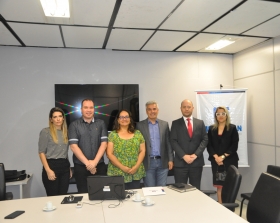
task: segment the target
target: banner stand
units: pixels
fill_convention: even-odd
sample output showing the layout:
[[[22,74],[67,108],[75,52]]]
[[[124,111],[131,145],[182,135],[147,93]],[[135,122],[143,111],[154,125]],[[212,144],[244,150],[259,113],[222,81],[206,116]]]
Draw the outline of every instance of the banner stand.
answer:
[[[197,118],[202,119],[206,127],[207,133],[209,128],[214,122],[214,114],[217,107],[222,106],[226,107],[229,111],[232,124],[236,125],[239,135],[238,154],[239,158],[238,167],[249,167],[248,162],[247,137],[247,89],[228,89],[224,90],[220,89],[218,90],[198,90],[194,92],[196,92],[197,114]],[[208,159],[209,155],[206,149],[204,152],[205,167],[209,167],[212,165]]]

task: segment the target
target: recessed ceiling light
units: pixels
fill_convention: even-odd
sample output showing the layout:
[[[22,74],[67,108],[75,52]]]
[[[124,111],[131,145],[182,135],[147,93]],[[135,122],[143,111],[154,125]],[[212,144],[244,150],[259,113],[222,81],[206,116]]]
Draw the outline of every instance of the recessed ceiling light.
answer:
[[[205,49],[205,50],[209,50],[212,51],[221,49],[229,45],[234,43],[235,42],[241,38],[237,37],[232,37],[226,36],[224,37],[218,41],[214,43],[206,48]]]
[[[52,17],[64,17],[68,18],[70,17],[69,6],[69,1],[67,0],[40,0],[45,14],[45,16]]]

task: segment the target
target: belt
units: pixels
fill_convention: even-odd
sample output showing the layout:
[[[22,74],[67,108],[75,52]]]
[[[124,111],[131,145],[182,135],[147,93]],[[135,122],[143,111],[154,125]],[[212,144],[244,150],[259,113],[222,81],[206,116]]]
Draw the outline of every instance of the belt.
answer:
[[[161,156],[150,156],[151,159],[161,159]]]

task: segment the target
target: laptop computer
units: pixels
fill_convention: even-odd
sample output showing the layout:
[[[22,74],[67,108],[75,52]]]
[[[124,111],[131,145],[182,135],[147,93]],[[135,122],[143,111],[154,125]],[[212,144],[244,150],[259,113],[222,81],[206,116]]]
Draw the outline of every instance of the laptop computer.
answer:
[[[87,183],[89,200],[120,200],[125,199],[125,192],[124,177],[122,176],[90,176],[88,177],[87,178]]]

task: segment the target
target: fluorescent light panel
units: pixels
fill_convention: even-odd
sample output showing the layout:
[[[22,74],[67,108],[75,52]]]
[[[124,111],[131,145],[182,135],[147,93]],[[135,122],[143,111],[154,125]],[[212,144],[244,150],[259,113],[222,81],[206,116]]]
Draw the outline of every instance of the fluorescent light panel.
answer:
[[[204,49],[207,50],[213,51],[215,50],[219,50],[229,45],[234,43],[235,42],[241,38],[237,37],[232,37],[226,36],[224,37],[218,41],[214,43],[206,48]]]
[[[52,17],[65,17],[69,18],[70,17],[69,6],[69,0],[40,0],[45,14],[45,16]]]

